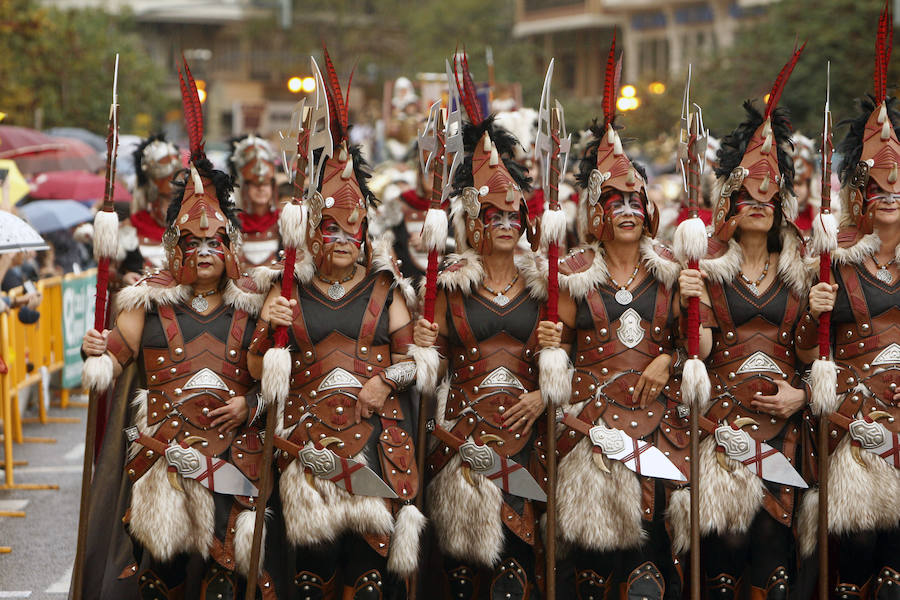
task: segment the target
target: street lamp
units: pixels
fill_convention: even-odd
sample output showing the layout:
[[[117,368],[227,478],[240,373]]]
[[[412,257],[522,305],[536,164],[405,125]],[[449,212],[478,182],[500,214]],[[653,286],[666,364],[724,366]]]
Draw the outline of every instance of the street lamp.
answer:
[[[666,87],[664,83],[656,81],[649,84],[648,89],[649,92],[655,95],[661,95],[666,92]]]
[[[311,76],[307,76],[302,79],[301,86],[302,91],[309,93],[313,92],[316,88],[316,83],[315,78]]]
[[[303,80],[299,77],[295,76],[288,79],[287,86],[288,90],[293,93],[298,93],[301,91],[303,84]]]
[[[617,101],[616,105],[619,110],[623,112],[633,110],[639,107],[640,101],[636,95],[636,88],[632,85],[626,85],[621,88],[620,94],[621,94]]]
[[[205,103],[207,96],[206,88],[206,84],[205,80],[199,79],[195,81],[195,83],[197,90],[198,97],[201,104]]]

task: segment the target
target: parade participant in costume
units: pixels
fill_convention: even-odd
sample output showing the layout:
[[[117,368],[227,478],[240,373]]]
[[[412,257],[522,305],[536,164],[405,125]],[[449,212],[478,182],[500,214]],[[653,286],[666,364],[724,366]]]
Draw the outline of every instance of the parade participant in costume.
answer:
[[[255,135],[248,135],[232,140],[232,152],[229,158],[229,167],[236,184],[236,205],[240,211],[239,216],[243,238],[241,263],[244,268],[267,264],[276,259],[280,245],[278,227],[278,217],[279,213],[275,185],[275,164],[276,156],[269,143]]]
[[[687,422],[678,412],[678,381],[673,376],[679,361],[675,348],[679,312],[674,285],[681,270],[668,248],[654,241],[658,219],[657,209],[646,196],[644,170],[625,155],[615,125],[616,71],[614,40],[606,80],[602,123],[590,129],[594,137],[581,160],[579,181],[585,192],[579,207],[578,221],[585,244],[568,255],[560,265],[560,286],[575,300],[560,308],[561,319],[576,330],[572,352],[575,368],[564,430],[557,444],[560,460],[557,495],[560,536],[571,547],[575,584],[574,597],[580,599],[613,597],[678,598],[681,594],[681,577],[666,528],[667,489],[675,481],[684,481],[689,472]],[[593,427],[610,435],[617,430],[656,447],[641,451],[641,459],[619,453],[617,461],[604,454],[589,433]],[[705,331],[706,353],[709,349],[709,333]]]
[[[881,18],[876,49],[875,94],[860,100],[861,113],[849,121],[849,130],[837,150],[843,155],[840,165],[842,220],[832,257],[834,262],[833,283],[817,283],[809,295],[810,313],[797,346],[816,343],[819,314],[831,311],[833,355],[837,368],[837,395],[812,405],[814,413],[829,412],[828,530],[838,554],[831,563],[835,585],[831,597],[843,599],[895,599],[900,593],[900,395],[900,268],[900,181],[897,174],[900,161],[900,113],[896,108],[896,98],[886,95],[886,82],[893,22],[887,4]],[[802,505],[801,552],[810,556],[815,548],[818,493],[810,491]],[[835,234],[834,229],[815,224],[815,236]]]
[[[183,168],[178,148],[166,140],[164,134],[156,134],[143,141],[133,153],[136,177],[130,218],[120,227],[119,260],[122,270],[126,271],[125,284],[132,284],[147,270],[165,268],[167,260],[162,238],[166,228],[166,212],[173,197],[173,178]]]
[[[785,598],[795,575],[793,526],[797,487],[807,486],[790,465],[800,468],[802,415],[808,397],[798,372],[799,364],[813,362],[817,349],[795,350],[792,340],[802,321],[808,287],[801,237],[792,222],[796,214],[796,201],[792,192],[793,162],[791,157],[790,126],[785,109],[776,109],[782,90],[803,48],[798,49],[778,76],[763,113],[746,101],[746,120],[721,141],[716,172],[720,187],[714,212],[708,259],[700,260],[700,270],[685,271],[681,278],[682,286],[699,287],[706,282],[700,319],[712,330],[713,345],[707,365],[712,386],[709,403],[701,408],[708,435],[700,444],[700,481],[691,483],[698,486],[700,506],[701,559],[706,593],[725,599],[740,597],[746,587],[752,598]],[[672,496],[670,511],[677,552],[685,551],[690,544],[689,490],[678,490]],[[737,439],[746,432],[750,437],[745,442],[757,448],[743,464],[731,458],[741,453],[722,440]],[[760,449],[765,443],[775,450]],[[783,468],[789,475],[776,475]]]
[[[318,190],[313,182],[303,202],[306,214],[304,244],[295,266],[296,283],[289,300],[281,295],[281,282],[276,283],[269,294],[251,351],[250,371],[266,380],[271,375],[263,372],[263,355],[271,348],[276,327],[288,327],[291,352],[288,394],[278,405],[275,445],[282,451],[276,461],[281,475],[279,486],[287,537],[297,552],[291,576],[303,597],[360,599],[390,597],[404,593],[402,579],[411,575],[418,565],[419,538],[425,519],[412,502],[417,493],[418,482],[407,391],[416,378],[416,363],[405,358],[414,330],[408,306],[415,303],[415,291],[400,275],[391,258],[389,244],[374,242],[368,234],[367,208],[375,201],[366,184],[369,174],[358,148],[349,144],[347,107],[336,74],[326,50],[327,82],[318,81],[328,94],[331,133],[325,153]],[[275,281],[282,273],[261,266],[254,274]],[[325,463],[340,465],[338,477],[319,469]],[[370,476],[383,492],[373,492]],[[356,471],[361,463],[372,471]],[[329,122],[323,105],[322,123]],[[313,131],[310,139],[323,137]]]
[[[794,188],[797,199],[798,213],[795,223],[800,231],[805,235],[809,235],[812,229],[812,221],[817,210],[818,200],[818,190],[817,186],[819,182],[818,169],[815,156],[816,151],[814,141],[796,132],[791,139],[794,147],[792,154],[795,173],[794,182]]]
[[[492,116],[483,118],[464,59],[461,74],[456,74],[462,102],[469,119],[463,130],[465,159],[456,174],[451,212],[458,253],[449,255],[446,266],[439,275],[434,324],[420,318],[416,326],[416,344],[421,347],[438,346],[447,376],[438,393],[435,432],[439,442],[427,461],[428,476],[432,478],[426,494],[426,504],[443,558],[444,582],[451,598],[472,598],[485,594],[492,598],[531,598],[535,588],[535,545],[538,534],[536,507],[531,498],[547,498],[536,482],[546,483],[539,431],[543,431],[544,400],[538,387],[537,330],[546,293],[546,276],[539,275],[531,253],[516,256],[517,242],[528,225],[525,198],[531,184],[523,168],[512,160],[516,139],[495,124]],[[485,464],[501,464],[503,474],[518,470],[517,478],[529,474],[530,493],[511,484],[512,477],[488,479],[483,473]]]
[[[134,563],[121,575],[134,577],[135,597],[161,599],[238,597],[241,577],[248,570],[262,443],[254,421],[261,407],[246,362],[246,349],[252,340],[255,318],[264,298],[247,278],[240,278],[238,260],[240,235],[233,207],[230,203],[231,177],[214,169],[203,151],[202,113],[192,78],[186,64],[181,86],[191,147],[190,174],[184,185],[175,184],[163,238],[169,267],[121,291],[117,298],[119,314],[113,331],[88,331],[82,345],[86,355],[103,357],[96,371],[86,368],[85,383],[102,390],[132,362],[138,363],[139,392],[135,395],[125,470],[131,485],[129,511],[124,515],[109,515],[114,519],[123,518],[137,550]],[[264,573],[260,578],[263,598],[274,598],[272,582]],[[198,571],[187,564],[201,561],[200,582],[187,578]]]

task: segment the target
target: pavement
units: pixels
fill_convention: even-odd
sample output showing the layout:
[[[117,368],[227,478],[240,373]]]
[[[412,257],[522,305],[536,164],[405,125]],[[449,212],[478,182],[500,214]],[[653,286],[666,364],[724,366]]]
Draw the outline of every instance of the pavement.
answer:
[[[60,486],[58,490],[5,489],[5,473],[0,469],[0,511],[25,511],[25,518],[0,517],[0,546],[11,546],[11,553],[0,555],[0,599],[17,598],[63,600],[68,592],[75,552],[87,408],[71,405],[66,411],[54,406],[47,411],[50,417],[72,417],[80,419],[80,423],[23,423],[24,437],[55,438],[55,443],[42,442],[13,444],[13,456],[16,461],[27,461],[27,465],[14,467],[15,484],[54,484]],[[84,402],[87,398],[73,395],[70,400]],[[25,417],[36,416],[27,412]]]

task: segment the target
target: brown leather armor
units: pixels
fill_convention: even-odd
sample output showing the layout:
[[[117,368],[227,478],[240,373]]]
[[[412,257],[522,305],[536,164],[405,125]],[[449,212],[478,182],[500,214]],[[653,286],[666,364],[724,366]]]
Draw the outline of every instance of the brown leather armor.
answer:
[[[227,343],[206,332],[186,343],[173,307],[161,304],[157,310],[168,345],[164,348],[144,347],[142,354],[147,386],[147,426],[160,426],[154,437],[167,444],[192,436],[203,438],[194,447],[206,456],[222,457],[228,453],[228,460],[238,467],[250,481],[256,483],[260,477],[262,446],[257,429],[251,426],[222,433],[210,424],[209,412],[226,404],[229,398],[246,394],[253,382],[246,365],[246,353],[241,347],[248,321],[248,313],[235,309],[231,320]],[[129,478],[134,483],[160,458],[153,450],[143,449],[127,466]],[[239,501],[247,507],[253,507],[252,498],[240,497]],[[227,318],[225,313],[215,318]]]
[[[260,232],[242,233],[242,247],[241,264],[246,268],[269,264],[277,260],[280,242],[280,237],[278,228],[277,225],[268,230]]]
[[[888,412],[894,419],[884,419],[879,422],[893,432],[900,432],[900,404],[892,398],[900,383],[900,307],[895,306],[875,317],[871,316],[856,268],[852,265],[843,265],[840,270],[853,315],[854,322],[835,324],[835,339],[834,356],[838,371],[838,394],[847,393],[838,412],[854,419],[858,412],[865,415],[877,410]],[[839,428],[833,428],[831,442],[835,446],[845,433]]]
[[[353,421],[359,391],[368,380],[376,376],[391,364],[391,344],[372,346],[373,340],[391,290],[392,276],[381,272],[376,278],[364,313],[358,339],[352,339],[336,331],[314,345],[307,330],[299,299],[294,308],[292,331],[296,347],[292,354],[293,365],[288,399],[285,404],[283,423],[285,429],[294,428],[288,440],[302,447],[309,441],[316,443],[325,438],[338,438],[338,442],[328,447],[344,459],[357,456],[369,443],[375,427],[369,420]],[[385,402],[379,414],[382,430],[379,440],[382,477],[404,501],[414,498],[417,490],[415,453],[411,437],[398,425],[404,416],[398,397],[392,393]],[[282,452],[278,466],[283,470],[294,458]],[[404,329],[391,335],[407,338],[409,332]],[[296,287],[292,297],[297,298]]]

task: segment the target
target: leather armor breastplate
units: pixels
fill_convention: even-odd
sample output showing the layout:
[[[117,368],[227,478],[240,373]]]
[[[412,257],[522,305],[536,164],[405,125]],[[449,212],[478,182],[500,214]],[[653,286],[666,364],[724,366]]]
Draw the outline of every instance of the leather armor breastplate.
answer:
[[[840,268],[842,291],[848,298],[853,320],[834,324],[835,345],[834,354],[838,370],[838,393],[844,393],[856,389],[864,393],[849,393],[839,411],[852,418],[860,410],[864,416],[875,410],[884,410],[895,418],[882,420],[881,424],[894,432],[900,432],[900,405],[892,398],[900,386],[900,306],[895,303],[874,317],[869,309],[873,303],[870,295],[875,293],[900,296],[900,286],[892,293],[863,280],[868,274],[860,274],[857,269],[865,269],[851,265],[845,265]]]
[[[759,424],[748,430],[752,437],[761,441],[771,440],[781,432],[788,420],[757,411],[750,404],[755,396],[776,394],[777,388],[774,382],[780,379],[792,384],[795,376],[795,355],[791,344],[794,328],[799,316],[800,300],[784,283],[776,280],[770,302],[784,301],[784,309],[777,326],[762,315],[762,310],[739,325],[735,324],[724,286],[718,282],[708,284],[712,310],[719,328],[713,330],[713,350],[706,361],[712,385],[712,403],[707,413],[708,417],[718,422],[731,422],[740,417],[753,417]]]
[[[449,421],[460,419],[452,432],[460,438],[471,436],[480,443],[483,436],[495,436],[500,440],[490,437],[486,440],[501,456],[511,457],[521,451],[529,441],[529,437],[511,433],[503,427],[501,418],[506,409],[519,401],[520,394],[538,389],[538,377],[535,361],[537,346],[536,330],[539,316],[535,314],[522,314],[521,319],[528,319],[532,333],[526,342],[501,329],[484,339],[478,339],[473,331],[463,295],[457,291],[448,294],[448,310],[456,336],[451,336],[449,355],[450,388],[444,416]],[[525,298],[511,303],[515,305],[502,316],[507,319],[520,311],[526,313],[530,307],[525,305],[532,301],[524,291]]]

